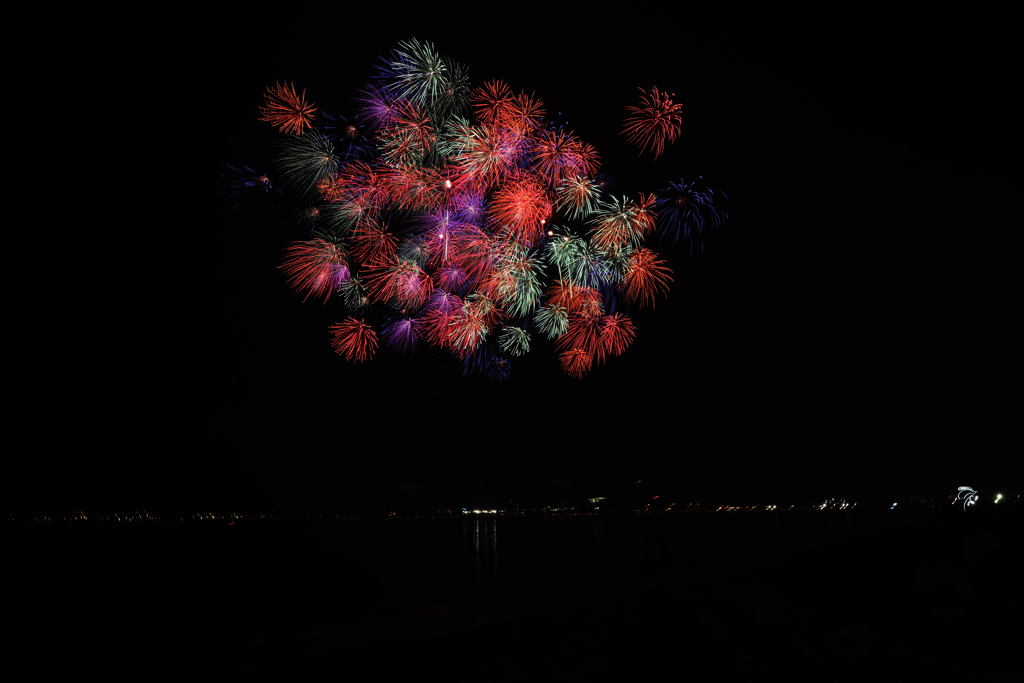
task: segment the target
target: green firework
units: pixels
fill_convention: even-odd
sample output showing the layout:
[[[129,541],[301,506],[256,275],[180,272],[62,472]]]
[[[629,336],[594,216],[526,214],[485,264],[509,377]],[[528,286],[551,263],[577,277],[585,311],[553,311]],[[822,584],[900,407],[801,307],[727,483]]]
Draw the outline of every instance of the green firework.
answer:
[[[511,326],[505,326],[498,335],[498,341],[499,345],[503,351],[511,356],[522,356],[529,352],[530,348],[530,336],[528,332],[522,328]]]
[[[281,174],[287,183],[306,196],[313,194],[322,180],[330,179],[338,171],[338,158],[330,139],[315,129],[302,135],[285,137],[282,141],[278,161]]]
[[[554,339],[565,333],[568,328],[569,323],[567,310],[564,306],[558,305],[551,305],[540,308],[534,316],[535,323],[540,331],[546,335],[548,339]]]

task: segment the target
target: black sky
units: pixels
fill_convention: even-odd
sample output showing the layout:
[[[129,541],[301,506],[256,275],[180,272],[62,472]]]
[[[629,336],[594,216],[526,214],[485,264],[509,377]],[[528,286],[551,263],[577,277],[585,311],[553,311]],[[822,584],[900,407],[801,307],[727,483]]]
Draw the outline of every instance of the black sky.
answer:
[[[629,11],[511,10],[501,21],[457,6],[413,12],[346,7],[284,16],[251,12],[147,25],[157,36],[131,81],[145,138],[128,145],[164,159],[146,181],[136,231],[104,252],[114,263],[91,272],[103,295],[71,308],[94,331],[63,377],[33,399],[40,412],[67,417],[39,437],[26,475],[10,488],[13,499],[26,506],[336,506],[407,492],[542,488],[667,476],[687,490],[719,494],[941,486],[964,477],[1014,477],[1017,459],[1005,437],[1011,409],[1016,276],[1011,248],[1020,149],[1014,39],[1006,18],[798,14],[712,18],[631,4]],[[434,42],[443,53],[468,64],[474,84],[492,76],[535,91],[601,151],[609,171],[628,191],[651,190],[682,175],[700,174],[730,195],[733,221],[708,239],[704,256],[671,253],[677,278],[669,299],[638,318],[640,333],[632,351],[577,383],[561,375],[550,352],[519,366],[503,385],[461,376],[455,363],[431,353],[352,366],[330,353],[325,328],[341,310],[299,301],[276,270],[284,244],[302,235],[265,200],[233,212],[224,198],[221,175],[227,162],[269,169],[273,132],[255,120],[263,86],[275,80],[297,80],[327,110],[344,112],[378,56],[411,35]],[[636,161],[615,133],[637,84],[675,89],[686,106],[683,140],[657,163]]]

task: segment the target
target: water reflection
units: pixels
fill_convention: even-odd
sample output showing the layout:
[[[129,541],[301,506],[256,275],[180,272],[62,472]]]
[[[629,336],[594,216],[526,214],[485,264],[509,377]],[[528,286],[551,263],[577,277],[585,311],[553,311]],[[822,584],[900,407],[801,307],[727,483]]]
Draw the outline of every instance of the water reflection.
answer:
[[[486,578],[492,579],[497,577],[498,569],[497,542],[497,519],[493,518],[463,520],[462,528],[463,554],[472,554],[473,572],[476,580],[480,581]]]

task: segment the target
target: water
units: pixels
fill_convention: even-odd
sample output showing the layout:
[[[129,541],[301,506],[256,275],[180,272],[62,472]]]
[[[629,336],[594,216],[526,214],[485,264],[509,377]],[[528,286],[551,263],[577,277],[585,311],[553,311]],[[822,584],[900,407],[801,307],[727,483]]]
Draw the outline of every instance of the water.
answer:
[[[993,516],[743,513],[611,518],[598,517],[417,519],[116,526],[71,524],[15,530],[11,538],[39,633],[77,623],[84,657],[122,663],[125,652],[144,653],[142,669],[158,663],[199,680],[333,680],[358,674],[357,680],[441,679],[453,681],[634,679],[646,675],[781,675],[832,680],[907,680],[959,670],[968,655],[974,669],[1000,671],[1017,638],[1002,617],[1019,613],[1019,519]]]

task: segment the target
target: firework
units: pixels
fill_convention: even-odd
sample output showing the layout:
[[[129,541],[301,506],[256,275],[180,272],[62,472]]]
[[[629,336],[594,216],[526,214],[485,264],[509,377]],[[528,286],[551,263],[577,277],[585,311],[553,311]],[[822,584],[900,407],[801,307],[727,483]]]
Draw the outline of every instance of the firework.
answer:
[[[671,99],[676,94],[664,92],[653,86],[648,92],[639,87],[640,99],[638,106],[627,106],[627,115],[623,126],[622,133],[630,144],[638,145],[640,154],[651,152],[656,159],[662,155],[667,144],[674,142],[680,134],[682,125],[682,105],[676,103]]]
[[[404,99],[422,108],[436,100],[449,84],[448,64],[432,44],[414,38],[399,43],[379,69],[378,75],[390,95],[399,100]]]
[[[379,302],[391,301],[401,306],[416,307],[422,305],[433,289],[432,279],[412,260],[399,258],[391,262],[380,262],[369,265],[364,272],[366,287],[371,300]]]
[[[554,339],[565,333],[568,328],[569,322],[568,309],[564,306],[554,304],[540,308],[534,316],[534,321],[538,329],[550,339]]]
[[[379,132],[378,139],[383,160],[397,167],[422,163],[426,154],[430,152],[437,138],[429,116],[409,102],[399,101],[388,125]]]
[[[584,161],[582,143],[571,134],[559,129],[540,131],[536,136],[530,151],[530,160],[535,171],[546,178],[549,184],[558,185],[563,178],[576,174],[585,173],[583,169],[590,169],[593,164]]]
[[[290,286],[303,295],[304,301],[311,297],[321,298],[326,302],[334,291],[349,278],[348,264],[343,251],[335,244],[320,238],[308,241],[296,242],[287,248],[284,261],[280,267],[286,274]]]
[[[492,80],[484,83],[481,87],[477,88],[472,92],[471,101],[477,118],[484,124],[490,126],[498,126],[505,125],[511,118],[515,103],[515,96],[508,84],[499,80]]]
[[[348,361],[363,362],[369,360],[375,355],[378,344],[377,332],[363,320],[349,316],[345,320],[330,327],[331,345],[335,352],[346,357]]]
[[[498,336],[498,344],[504,352],[513,357],[525,355],[530,349],[530,336],[528,332],[522,328],[511,326],[502,327],[502,329]]]
[[[416,319],[409,317],[403,317],[394,320],[385,325],[382,331],[382,335],[388,346],[402,353],[409,353],[415,349],[418,332],[419,323]]]
[[[577,348],[573,348],[561,353],[559,356],[562,370],[575,379],[582,379],[591,368],[593,363],[592,357],[584,350]]]
[[[573,175],[562,180],[557,189],[557,208],[565,214],[569,219],[583,219],[595,212],[599,207],[601,192],[601,187],[598,182],[585,176]]]
[[[389,231],[387,226],[371,220],[364,220],[352,231],[352,245],[351,252],[356,261],[363,263],[378,263],[394,261],[397,252],[397,240]]]
[[[571,314],[583,314],[594,315],[602,312],[602,298],[600,292],[596,288],[581,286],[562,280],[557,280],[548,292],[548,304],[563,307]]]
[[[653,215],[650,210],[652,200],[646,196],[638,203],[624,197],[618,198],[612,197],[608,202],[601,202],[591,221],[593,226],[592,239],[595,246],[604,251],[613,252],[635,246],[641,242],[645,234],[649,232],[654,225]]]
[[[510,239],[521,242],[524,246],[530,246],[543,235],[545,223],[552,213],[552,204],[543,185],[530,175],[521,175],[507,183],[496,192],[491,207],[490,216],[492,223]]]
[[[338,170],[338,157],[329,138],[316,130],[311,130],[300,136],[290,136],[283,141],[278,161],[282,175],[290,184],[305,195],[309,195],[321,187],[325,181],[330,181]]]
[[[663,259],[659,258],[655,252],[646,248],[641,248],[633,253],[629,258],[621,285],[626,300],[641,306],[653,306],[656,296],[669,293],[669,284],[672,280],[671,270]]]
[[[694,179],[682,178],[675,182],[671,182],[659,192],[656,204],[658,226],[659,232],[673,243],[677,243],[680,239],[691,240],[691,247],[702,238],[705,227],[717,228],[721,223],[728,220],[728,214],[720,205],[720,200],[728,199],[724,194],[713,190],[706,185],[701,177]]]
[[[260,108],[260,120],[270,123],[282,132],[299,135],[312,124],[317,107],[306,100],[305,91],[297,92],[293,83],[278,83],[273,86],[268,87],[265,93],[265,103]]]
[[[488,322],[489,313],[487,304],[480,305],[480,299],[467,299],[463,304],[462,309],[453,315],[448,326],[446,342],[456,354],[464,358],[475,350],[478,345],[486,339],[490,329]],[[485,301],[489,301],[484,297],[480,297]],[[476,297],[481,295],[472,295]]]
[[[571,131],[563,114],[547,118],[542,100],[530,90],[515,90],[502,80],[488,80],[474,88],[467,67],[441,54],[429,41],[403,40],[380,62],[376,74],[358,96],[354,118],[321,113],[291,83],[268,88],[261,117],[283,133],[276,177],[300,200],[286,209],[309,238],[289,245],[282,267],[288,282],[304,299],[317,298],[346,310],[343,322],[330,326],[333,349],[350,360],[363,361],[375,356],[380,338],[393,352],[405,353],[424,343],[456,356],[464,370],[499,380],[509,376],[510,360],[535,351],[534,334],[552,340],[564,371],[577,379],[629,348],[638,333],[628,313],[632,307],[648,307],[668,291],[673,276],[666,261],[645,245],[656,230],[673,241],[698,237],[706,226],[726,220],[717,195],[699,181],[674,181],[657,193],[620,194],[602,167],[597,149]],[[657,158],[680,133],[682,108],[671,94],[654,88],[641,91],[640,105],[629,108],[623,133],[629,142]],[[271,189],[268,177],[237,168],[232,187]]]
[[[581,313],[570,316],[568,328],[555,342],[557,348],[567,350],[575,348],[584,350],[590,358],[600,363],[604,356],[604,347],[601,341],[602,316],[594,313]]]
[[[240,168],[229,164],[226,168],[232,177],[230,183],[231,187],[236,190],[240,190],[253,188],[268,192],[275,189],[270,179],[266,174],[255,171],[248,166],[244,166]]]
[[[625,351],[635,338],[636,334],[636,329],[631,319],[623,314],[615,313],[615,314],[603,316],[601,320],[599,336],[602,349],[604,353],[614,356],[620,355]]]
[[[346,307],[350,312],[362,314],[370,305],[370,301],[364,283],[357,277],[351,277],[342,283],[340,287],[341,295]]]
[[[331,139],[342,158],[356,158],[370,153],[371,145],[362,127],[342,115],[322,112],[324,121],[321,127],[322,131]]]

